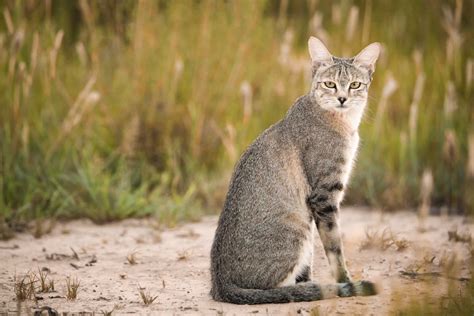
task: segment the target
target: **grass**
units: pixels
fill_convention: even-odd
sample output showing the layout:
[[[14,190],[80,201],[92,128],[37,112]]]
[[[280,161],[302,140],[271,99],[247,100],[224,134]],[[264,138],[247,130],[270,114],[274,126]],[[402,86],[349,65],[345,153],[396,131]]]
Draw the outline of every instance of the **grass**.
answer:
[[[30,300],[35,298],[35,288],[34,283],[36,282],[36,278],[34,274],[28,273],[27,274],[21,277],[15,275],[14,280],[14,288],[15,296],[17,301],[20,302],[30,299]]]
[[[0,151],[0,237],[8,238],[27,221],[38,218],[35,236],[48,231],[46,219],[88,217],[98,224],[130,217],[154,216],[166,226],[198,218],[203,208],[214,211],[221,207],[233,165],[247,145],[267,127],[282,117],[296,98],[308,91],[309,60],[305,45],[310,34],[321,37],[336,55],[353,55],[371,41],[381,41],[385,50],[377,66],[365,121],[361,127],[362,144],[346,202],[376,206],[383,209],[414,208],[420,203],[421,175],[429,169],[434,182],[429,205],[436,207],[445,206],[452,212],[468,212],[474,206],[470,193],[474,188],[472,167],[474,156],[473,128],[474,108],[470,105],[473,95],[474,26],[469,14],[474,8],[472,1],[436,2],[429,6],[417,1],[394,2],[362,0],[334,2],[237,1],[155,2],[151,1],[47,2],[22,2],[3,0],[0,4],[3,20],[0,24],[0,90]]]
[[[400,238],[395,234],[388,228],[385,228],[383,231],[367,229],[365,230],[366,238],[362,242],[359,248],[360,251],[370,249],[377,249],[383,251],[387,250],[391,248],[397,251],[402,251],[408,248],[410,244],[410,242],[404,238]]]
[[[448,240],[450,241],[452,240],[456,242],[461,242],[465,243],[472,244],[472,236],[470,232],[471,231],[463,232],[459,232],[456,227],[456,229],[449,231],[448,232]]]
[[[78,279],[76,278],[67,277],[66,280],[66,298],[69,300],[75,300],[77,297],[78,292],[80,285],[80,283]]]
[[[115,311],[116,307],[115,305],[110,311],[106,310],[101,310],[101,312],[100,313],[105,316],[112,316],[114,311]]]
[[[148,291],[147,293],[144,288],[138,288],[140,297],[142,300],[143,304],[147,306],[152,304],[158,297],[159,296],[155,296],[151,295]]]
[[[45,293],[54,292],[55,290],[55,283],[54,279],[49,279],[47,270],[46,272],[40,269],[38,269],[38,277],[40,284],[40,292]]]
[[[403,305],[396,299],[400,300],[403,295],[402,293],[399,298],[395,297],[393,306],[400,306],[397,310],[397,315],[409,316],[422,315],[460,315],[458,316],[471,315],[474,313],[474,281],[472,278],[465,280],[464,279],[462,284],[457,278],[450,277],[447,282],[447,293],[440,298],[432,295],[429,288],[434,285],[424,284],[427,290],[424,295],[410,300],[409,305]],[[445,273],[449,276],[453,271],[453,267],[451,264],[449,267],[445,267]],[[470,265],[469,269],[472,275],[474,264],[472,256],[469,260]],[[439,286],[439,284],[435,284],[434,286]]]
[[[189,251],[185,250],[178,252],[177,255],[177,261],[185,261],[189,259],[190,255]]]

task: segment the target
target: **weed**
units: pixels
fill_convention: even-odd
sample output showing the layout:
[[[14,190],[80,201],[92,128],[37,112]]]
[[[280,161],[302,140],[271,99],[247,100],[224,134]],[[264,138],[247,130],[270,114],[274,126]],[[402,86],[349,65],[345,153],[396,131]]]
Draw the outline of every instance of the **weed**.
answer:
[[[11,239],[14,235],[14,233],[10,227],[8,225],[5,220],[1,215],[0,217],[0,240],[7,240]]]
[[[116,307],[115,305],[112,309],[112,310],[109,311],[105,310],[101,310],[101,314],[105,316],[112,316],[114,311],[115,311]]]
[[[40,269],[38,269],[38,277],[40,284],[40,289],[39,291],[43,293],[54,292],[55,290],[55,284],[53,279],[48,279],[48,272]]]
[[[16,276],[15,274],[14,281],[14,290],[17,301],[20,302],[24,301],[28,299],[33,299],[35,296],[35,288],[34,283],[37,281],[35,275],[30,273],[27,273],[27,274],[21,277]]]
[[[397,251],[403,251],[409,247],[409,242],[403,238],[398,238],[388,227],[381,232],[377,230],[366,229],[365,233],[366,237],[359,246],[359,250],[376,249],[384,251],[390,248],[393,248]]]
[[[158,296],[152,296],[149,292],[145,292],[145,289],[139,287],[139,294],[145,306],[146,304],[147,306],[151,304],[156,300]]]
[[[53,220],[45,220],[41,218],[37,218],[34,222],[33,235],[37,239],[42,237],[43,235],[51,233],[51,232],[55,226],[55,221]]]
[[[457,228],[456,229],[449,231],[448,232],[448,240],[450,241],[466,243],[471,244],[472,242],[472,236],[470,232],[468,232],[460,233]]]
[[[177,260],[180,261],[184,261],[189,259],[190,253],[187,251],[186,250],[178,252],[177,256]]]
[[[67,289],[66,298],[69,300],[75,300],[77,297],[78,292],[80,285],[80,283],[78,279],[76,278],[67,277],[66,280],[66,291]]]
[[[70,248],[73,253],[72,258],[76,260],[80,260],[77,252],[71,247]]]

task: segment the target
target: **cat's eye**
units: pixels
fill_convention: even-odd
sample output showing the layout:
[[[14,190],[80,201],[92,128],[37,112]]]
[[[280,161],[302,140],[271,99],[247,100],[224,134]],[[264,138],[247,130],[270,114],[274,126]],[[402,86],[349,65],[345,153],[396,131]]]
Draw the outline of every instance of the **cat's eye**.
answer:
[[[360,88],[361,84],[361,82],[354,81],[356,82],[352,82],[350,85],[350,89],[356,89]]]
[[[334,82],[330,81],[325,81],[324,84],[326,87],[331,89],[336,88],[336,84]]]

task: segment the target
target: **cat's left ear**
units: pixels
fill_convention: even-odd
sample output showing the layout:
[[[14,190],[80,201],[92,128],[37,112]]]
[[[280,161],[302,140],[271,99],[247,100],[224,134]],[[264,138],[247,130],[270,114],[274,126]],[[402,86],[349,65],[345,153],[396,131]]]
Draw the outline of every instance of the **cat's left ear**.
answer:
[[[379,56],[381,50],[381,46],[380,43],[376,42],[369,45],[360,52],[354,59],[353,63],[359,66],[366,68],[371,72],[369,73],[373,73],[375,69],[375,64]]]

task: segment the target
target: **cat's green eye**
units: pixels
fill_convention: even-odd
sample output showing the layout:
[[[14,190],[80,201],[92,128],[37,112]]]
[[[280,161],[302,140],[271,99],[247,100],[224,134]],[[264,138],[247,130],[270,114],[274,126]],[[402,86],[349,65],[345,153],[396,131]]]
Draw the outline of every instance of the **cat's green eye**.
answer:
[[[326,81],[325,83],[324,81],[324,84],[326,87],[331,89],[336,88],[336,84],[334,82],[330,81]]]
[[[350,89],[357,89],[361,86],[361,82],[355,82],[357,81],[353,82],[350,84]]]

